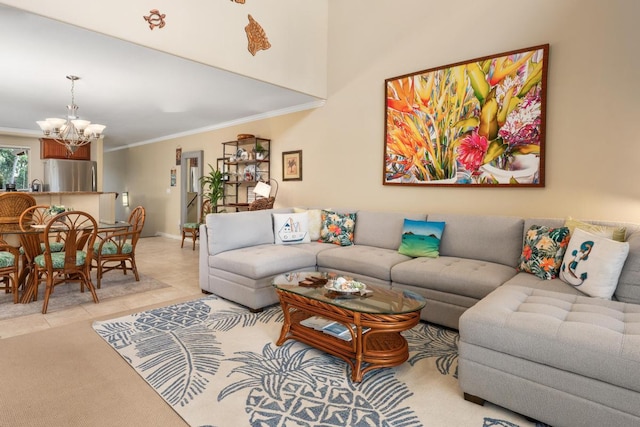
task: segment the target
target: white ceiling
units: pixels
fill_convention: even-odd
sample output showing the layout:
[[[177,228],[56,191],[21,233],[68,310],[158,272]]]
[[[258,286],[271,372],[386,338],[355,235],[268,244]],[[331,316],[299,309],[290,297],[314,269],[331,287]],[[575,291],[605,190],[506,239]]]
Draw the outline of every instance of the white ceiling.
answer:
[[[321,106],[323,101],[315,97],[245,77],[56,21],[0,4],[0,133],[10,134],[39,135],[39,128],[35,121],[50,117],[64,117],[71,100],[71,85],[66,75],[75,75],[81,78],[75,85],[75,99],[81,118],[106,125],[104,147],[106,151],[139,144],[160,141],[169,137],[201,132],[257,119]]]

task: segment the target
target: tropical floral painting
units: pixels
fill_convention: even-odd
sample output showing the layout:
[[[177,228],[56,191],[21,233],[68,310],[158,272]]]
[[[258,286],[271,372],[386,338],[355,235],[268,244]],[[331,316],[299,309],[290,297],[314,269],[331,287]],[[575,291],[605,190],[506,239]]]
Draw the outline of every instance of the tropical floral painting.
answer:
[[[549,44],[500,54],[392,78],[385,81],[386,122],[383,185],[431,185],[435,184],[468,185],[544,186],[544,150],[546,83]]]

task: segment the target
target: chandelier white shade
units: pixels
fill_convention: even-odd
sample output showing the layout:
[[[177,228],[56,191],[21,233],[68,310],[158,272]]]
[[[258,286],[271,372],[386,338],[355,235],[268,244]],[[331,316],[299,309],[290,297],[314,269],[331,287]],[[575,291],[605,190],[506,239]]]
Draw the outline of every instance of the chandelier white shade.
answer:
[[[44,120],[36,122],[40,127],[43,132],[44,136],[50,138],[63,145],[73,154],[78,148],[100,138],[106,126],[98,124],[92,124],[91,121],[79,119],[77,112],[79,107],[75,104],[74,82],[80,77],[70,75],[66,76],[71,82],[71,104],[67,106],[67,118],[47,118]]]

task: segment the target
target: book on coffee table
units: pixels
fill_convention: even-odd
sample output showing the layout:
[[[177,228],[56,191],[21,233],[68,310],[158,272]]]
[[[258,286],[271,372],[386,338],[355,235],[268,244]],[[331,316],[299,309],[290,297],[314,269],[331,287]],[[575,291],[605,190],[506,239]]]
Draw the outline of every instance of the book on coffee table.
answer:
[[[300,322],[301,325],[317,330],[321,330],[325,327],[336,322],[321,316],[312,316],[308,318],[301,321]]]
[[[322,329],[323,332],[336,337],[343,340],[348,341],[352,341],[352,336],[348,328],[344,324],[337,322],[333,322]],[[363,328],[363,334],[370,330],[372,328]],[[352,324],[351,326],[355,332],[356,326]]]

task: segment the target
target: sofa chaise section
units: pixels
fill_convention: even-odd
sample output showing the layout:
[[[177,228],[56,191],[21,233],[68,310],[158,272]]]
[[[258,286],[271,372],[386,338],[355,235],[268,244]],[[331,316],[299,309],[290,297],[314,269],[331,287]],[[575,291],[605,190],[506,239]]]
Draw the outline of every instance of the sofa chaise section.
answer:
[[[200,286],[203,290],[238,303],[254,310],[258,310],[277,302],[277,296],[271,285],[271,279],[278,274],[293,271],[316,270],[316,257],[314,252],[301,250],[292,246],[273,244],[274,238],[271,215],[271,210],[207,215],[206,223],[201,226],[200,275]]]
[[[640,305],[535,289],[512,285],[506,285],[493,292],[460,317],[459,366],[459,383],[467,398],[472,400],[478,397],[555,426],[613,425],[622,427],[640,425]]]

